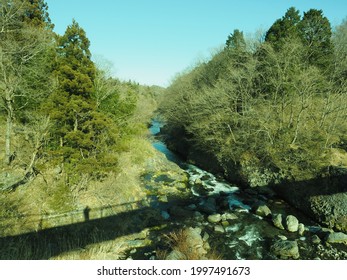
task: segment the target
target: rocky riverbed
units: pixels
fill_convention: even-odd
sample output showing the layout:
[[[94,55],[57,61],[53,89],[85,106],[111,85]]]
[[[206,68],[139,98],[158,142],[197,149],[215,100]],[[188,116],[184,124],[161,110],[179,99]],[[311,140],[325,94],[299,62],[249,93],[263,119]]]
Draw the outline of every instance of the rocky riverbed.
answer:
[[[247,189],[242,189],[193,165],[186,163],[166,148],[164,143],[154,140],[153,146],[165,156],[159,161],[148,159],[148,171],[143,178],[143,186],[148,192],[147,206],[153,209],[152,216],[145,220],[155,219],[160,226],[148,226],[144,235],[128,243],[127,258],[134,259],[187,259],[191,257],[178,246],[169,241],[169,237],[181,235],[181,239],[185,239],[188,247],[197,252],[193,257],[203,259],[211,258],[234,259],[347,259],[347,235],[341,232],[335,232],[316,223],[278,197],[274,192],[267,188]],[[151,128],[152,135],[159,131],[160,123],[155,123]]]

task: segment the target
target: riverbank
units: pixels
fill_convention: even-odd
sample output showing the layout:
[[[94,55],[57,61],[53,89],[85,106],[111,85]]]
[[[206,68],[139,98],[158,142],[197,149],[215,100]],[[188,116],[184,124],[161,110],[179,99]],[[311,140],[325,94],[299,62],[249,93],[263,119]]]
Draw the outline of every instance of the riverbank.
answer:
[[[183,160],[171,152],[164,143],[152,136],[135,140],[143,143],[141,152],[134,149],[131,154],[138,155],[134,158],[125,153],[123,160],[131,160],[133,168],[123,169],[118,178],[126,181],[124,187],[128,186],[128,198],[124,197],[120,188],[116,192],[109,188],[105,195],[110,201],[96,212],[105,214],[99,217],[95,216],[96,210],[92,205],[87,221],[85,216],[78,222],[19,235],[0,238],[2,249],[2,258],[27,259],[153,259],[315,259],[347,259],[346,248],[343,242],[345,237],[319,225],[289,205],[274,193],[260,189],[244,189]],[[122,198],[123,203],[117,210],[109,208],[111,201]],[[150,131],[153,135],[160,125],[158,122],[156,129],[152,126]]]
[[[216,243],[210,239],[210,243],[214,244],[225,254],[226,258],[234,259],[241,258],[252,258],[256,259],[269,258],[288,258],[313,259],[317,258],[330,259],[346,259],[346,235],[321,226],[299,210],[289,205],[271,188],[266,187],[258,188],[247,188],[242,184],[240,188],[226,182],[221,176],[217,178],[211,174],[193,165],[181,162],[180,165],[185,169],[189,176],[189,184],[194,195],[199,198],[196,207],[191,205],[183,209],[189,210],[192,206],[199,214],[201,212],[207,222],[201,229],[202,222],[194,225],[204,232],[204,228],[210,236],[214,236],[216,231],[225,236],[219,236]],[[209,224],[209,215],[216,215],[214,219],[215,223]],[[240,240],[247,240],[245,248],[241,249]],[[229,220],[224,217],[232,214],[235,220]],[[290,225],[294,218],[294,231]],[[214,163],[210,157],[209,166]],[[337,242],[336,236],[342,237]],[[262,208],[267,209],[264,215]],[[168,138],[162,135],[161,134],[161,138]],[[330,241],[334,239],[335,243]],[[289,252],[285,251],[290,248]]]

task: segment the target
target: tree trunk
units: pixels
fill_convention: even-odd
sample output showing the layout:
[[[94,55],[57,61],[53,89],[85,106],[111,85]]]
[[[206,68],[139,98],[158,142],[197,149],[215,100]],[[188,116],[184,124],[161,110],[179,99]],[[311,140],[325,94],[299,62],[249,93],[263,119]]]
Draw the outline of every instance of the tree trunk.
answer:
[[[4,160],[5,164],[9,165],[11,162],[11,139],[13,120],[13,110],[11,98],[6,100],[7,118],[6,128],[5,141],[5,156]]]

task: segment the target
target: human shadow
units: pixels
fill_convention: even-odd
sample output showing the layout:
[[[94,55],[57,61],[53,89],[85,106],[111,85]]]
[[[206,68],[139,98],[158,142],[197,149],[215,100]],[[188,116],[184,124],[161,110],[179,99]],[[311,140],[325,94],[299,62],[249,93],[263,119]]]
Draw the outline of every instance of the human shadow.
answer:
[[[143,207],[134,210],[130,210],[105,217],[92,219],[90,214],[94,209],[87,208],[82,210],[81,217],[82,221],[70,224],[57,226],[41,230],[16,235],[12,236],[0,237],[0,259],[49,259],[62,253],[79,249],[84,248],[88,245],[101,242],[115,239],[119,237],[139,232],[148,227],[161,226],[165,221],[160,215],[160,211],[151,207]]]

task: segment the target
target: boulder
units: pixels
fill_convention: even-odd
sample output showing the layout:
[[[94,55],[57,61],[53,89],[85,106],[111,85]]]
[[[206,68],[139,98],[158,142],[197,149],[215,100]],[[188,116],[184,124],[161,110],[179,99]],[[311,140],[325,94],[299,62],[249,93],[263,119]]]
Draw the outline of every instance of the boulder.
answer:
[[[185,260],[188,258],[183,253],[177,250],[174,250],[172,251],[167,255],[166,260]]]
[[[342,243],[347,244],[347,234],[345,234],[341,232],[332,232],[334,233],[329,233],[328,237],[327,238],[327,242],[330,243]]]
[[[209,215],[208,218],[207,218],[210,223],[217,223],[221,221],[222,219],[221,215],[219,214],[212,214],[214,215]]]
[[[282,223],[282,214],[275,214],[277,215],[273,215],[272,221],[275,227],[276,227],[283,230],[284,228],[283,224]]]
[[[231,220],[235,220],[238,219],[238,216],[233,213],[224,213],[223,215],[222,213],[222,217],[221,215],[223,221]]]
[[[347,168],[330,166],[329,171],[324,177],[320,176],[312,179],[299,181],[288,181],[275,187],[275,191],[287,201],[295,207],[311,217],[318,222],[330,228],[334,228],[341,232],[347,233]]]
[[[311,238],[312,243],[315,244],[320,244],[321,243],[321,239],[316,235],[313,235]]]
[[[193,228],[192,227],[185,229],[186,243],[187,244],[189,245],[189,251],[194,251],[197,255],[199,259],[202,259],[207,253],[207,252],[204,248],[204,241],[201,235],[202,230],[199,228]]]
[[[286,236],[282,235],[277,235],[277,236],[279,239],[280,240],[284,241],[288,239]]]
[[[217,225],[214,227],[214,231],[217,232],[224,233],[225,231],[224,227],[220,225]]]
[[[299,222],[297,218],[296,217],[292,215],[288,215],[286,219],[286,227],[289,232],[297,232],[299,227]]]
[[[277,240],[271,247],[271,251],[273,254],[281,259],[297,259],[300,257],[298,244],[297,241],[279,240]]]
[[[202,205],[199,205],[199,209],[200,211],[205,213],[206,214],[213,214],[217,212],[216,206],[216,202],[214,198],[210,197],[205,201],[204,201]]]
[[[305,224],[299,223],[298,227],[298,231],[299,235],[303,236],[301,235],[303,235],[305,231],[305,226],[303,225]]]
[[[272,213],[268,206],[264,205],[260,205],[262,206],[257,207],[256,212],[255,211],[256,215],[263,217],[266,217],[272,214]]]

